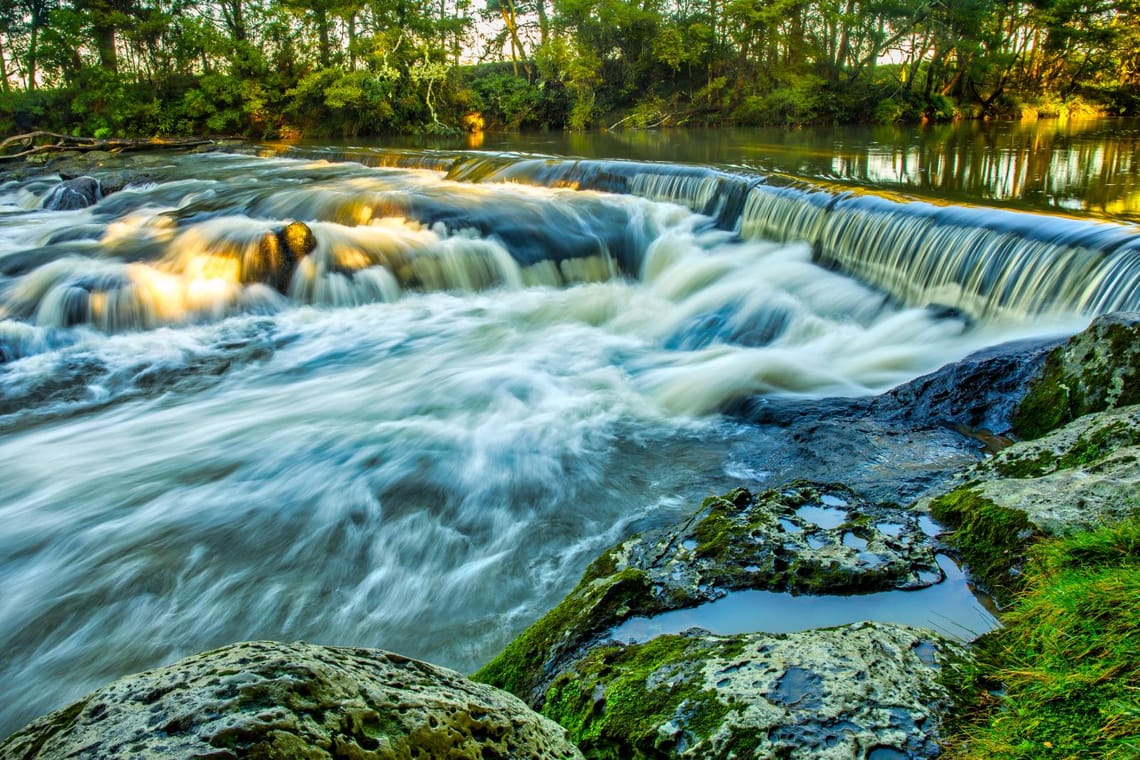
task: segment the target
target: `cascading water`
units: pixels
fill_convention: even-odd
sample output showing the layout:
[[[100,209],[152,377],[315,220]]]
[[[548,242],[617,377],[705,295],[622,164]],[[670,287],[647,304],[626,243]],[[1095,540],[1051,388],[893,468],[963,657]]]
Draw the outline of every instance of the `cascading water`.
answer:
[[[888,207],[688,166],[403,152],[282,158],[216,154],[138,159],[138,181],[84,209],[52,212],[38,206],[59,180],[50,178],[0,184],[0,549],[0,734],[116,676],[239,639],[271,638],[383,647],[465,670],[473,670],[564,595],[598,551],[632,532],[671,523],[709,493],[740,484],[762,488],[771,474],[742,467],[740,453],[777,434],[716,413],[753,393],[816,397],[875,393],[1004,339],[1077,330],[1098,310],[1136,305],[1137,269],[1114,263],[1137,254],[1124,228],[1047,240],[1029,225],[984,221],[991,212]],[[837,243],[858,212],[883,225],[923,224],[924,257],[951,243],[930,231],[953,227],[984,238],[937,271],[990,306],[923,296],[944,287],[932,273],[912,292],[908,255],[870,243]],[[1018,281],[968,267],[988,255],[1020,271]],[[1044,270],[1046,244],[1085,252]],[[975,315],[922,307],[927,300]]]

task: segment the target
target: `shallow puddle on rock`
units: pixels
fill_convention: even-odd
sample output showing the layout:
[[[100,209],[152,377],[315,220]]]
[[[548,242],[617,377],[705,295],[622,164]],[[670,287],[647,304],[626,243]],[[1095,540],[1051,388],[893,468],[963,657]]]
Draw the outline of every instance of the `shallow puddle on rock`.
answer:
[[[937,560],[946,577],[944,581],[923,589],[909,591],[897,590],[867,594],[815,596],[752,590],[733,592],[718,600],[693,608],[671,611],[652,617],[633,617],[613,630],[612,639],[628,643],[643,642],[660,635],[677,633],[695,627],[723,635],[753,632],[785,633],[847,624],[864,620],[911,625],[930,629],[954,639],[968,641],[998,626],[998,621],[983,605],[983,598],[972,589],[958,565],[947,555],[938,555]]]
[[[899,537],[906,526],[901,523],[884,522],[876,525],[875,528],[880,532],[891,537]]]
[[[847,514],[846,510],[833,507],[823,507],[811,505],[807,505],[797,508],[794,514],[799,518],[826,530],[835,528],[847,521]]]
[[[780,518],[779,522],[784,531],[795,534],[801,533],[804,529],[797,524],[786,518]]]

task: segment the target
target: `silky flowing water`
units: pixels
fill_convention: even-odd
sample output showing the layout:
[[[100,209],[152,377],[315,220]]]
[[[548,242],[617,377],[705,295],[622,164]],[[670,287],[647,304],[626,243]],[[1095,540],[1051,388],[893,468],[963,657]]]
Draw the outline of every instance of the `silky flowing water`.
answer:
[[[779,433],[720,413],[732,403],[753,395],[808,399],[874,394],[1006,339],[1074,332],[1103,310],[1139,307],[1136,229],[1124,225],[887,203],[722,168],[459,151],[307,149],[124,158],[131,183],[87,209],[64,211],[41,208],[60,178],[50,175],[0,184],[0,616],[0,735],[116,677],[233,641],[263,638],[381,647],[471,672],[563,597],[599,551],[636,531],[665,526],[689,514],[701,498],[739,485],[762,489],[772,478],[747,452],[779,446]],[[865,263],[884,246],[850,234],[852,214],[885,228],[916,224],[938,240]],[[297,219],[310,227],[315,248],[295,261],[281,253],[281,228]],[[926,258],[952,254],[964,245],[954,272],[934,272]]]

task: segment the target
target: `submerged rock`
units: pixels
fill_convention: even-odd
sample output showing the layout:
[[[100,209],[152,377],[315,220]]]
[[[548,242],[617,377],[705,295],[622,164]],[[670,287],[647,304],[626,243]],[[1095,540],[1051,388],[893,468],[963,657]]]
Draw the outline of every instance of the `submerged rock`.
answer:
[[[104,757],[323,758],[576,758],[581,757],[559,726],[536,714],[512,696],[468,680],[453,671],[379,650],[322,647],[304,643],[248,642],[196,655],[169,666],[127,677],[94,692],[74,704],[31,723],[0,744],[0,758]]]
[[[82,176],[72,179],[64,180],[52,189],[43,199],[42,208],[50,210],[73,210],[85,208],[93,205],[104,196],[98,180],[89,176]]]
[[[796,758],[917,758],[937,756],[940,716],[951,702],[940,669],[968,656],[962,647],[925,631],[895,625],[860,623],[843,627],[789,634],[752,634],[723,637],[696,631],[678,636],[663,636],[644,644],[598,647],[555,680],[547,693],[542,712],[565,726],[587,756],[720,758],[767,757]]]
[[[280,231],[279,236],[284,246],[297,261],[315,250],[317,244],[314,234],[308,225],[299,221],[295,221],[288,224]]]

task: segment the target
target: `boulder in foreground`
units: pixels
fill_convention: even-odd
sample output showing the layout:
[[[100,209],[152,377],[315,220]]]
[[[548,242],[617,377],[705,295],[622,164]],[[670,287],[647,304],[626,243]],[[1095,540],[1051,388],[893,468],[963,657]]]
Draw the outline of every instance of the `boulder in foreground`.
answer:
[[[324,647],[304,643],[244,642],[190,657],[172,665],[130,676],[98,690],[70,706],[34,721],[0,745],[0,758],[180,758],[185,757],[232,758],[540,758],[546,760],[581,757],[559,726],[536,714],[511,695],[468,680],[456,672],[380,650]]]

